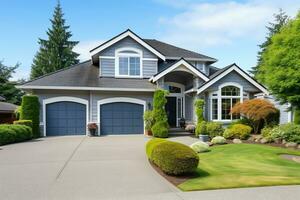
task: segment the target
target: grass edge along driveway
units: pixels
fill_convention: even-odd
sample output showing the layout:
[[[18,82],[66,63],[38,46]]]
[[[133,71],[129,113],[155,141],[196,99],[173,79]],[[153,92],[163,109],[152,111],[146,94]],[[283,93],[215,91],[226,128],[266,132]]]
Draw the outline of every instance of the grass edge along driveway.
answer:
[[[199,166],[198,166],[196,178],[191,178],[178,186],[181,190],[185,191],[232,188],[253,187],[264,186],[287,185],[293,185],[300,184],[300,164],[296,162],[282,158],[280,155],[285,154],[300,155],[300,151],[291,150],[263,145],[251,144],[226,144],[228,145],[215,146],[211,147],[211,152],[203,153],[198,154],[200,158]]]

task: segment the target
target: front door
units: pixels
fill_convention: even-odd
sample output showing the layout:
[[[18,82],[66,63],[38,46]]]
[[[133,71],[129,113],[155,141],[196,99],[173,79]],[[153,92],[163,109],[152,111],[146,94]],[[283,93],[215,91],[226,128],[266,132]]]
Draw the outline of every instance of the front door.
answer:
[[[168,119],[168,124],[169,122],[170,127],[176,127],[176,117],[177,119],[176,112],[176,99],[178,98],[174,97],[167,97],[167,102],[165,107]]]

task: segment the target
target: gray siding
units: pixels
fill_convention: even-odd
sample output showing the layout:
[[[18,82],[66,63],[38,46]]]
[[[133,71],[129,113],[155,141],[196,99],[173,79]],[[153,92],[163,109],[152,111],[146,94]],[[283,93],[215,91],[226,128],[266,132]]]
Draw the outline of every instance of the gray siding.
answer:
[[[279,109],[280,113],[280,119],[279,123],[281,124],[285,124],[291,122],[292,119],[290,119],[293,117],[288,115],[292,115],[291,111],[288,110],[289,106],[288,104],[280,104],[280,102],[276,100],[273,96],[268,96],[264,98],[268,100],[272,103],[273,103],[276,108]],[[263,97],[258,97],[261,98]]]
[[[127,37],[113,45],[104,50],[100,53],[100,57],[103,56],[115,57],[115,50],[119,48],[127,47],[136,48],[143,51],[143,58],[146,58],[157,59],[157,56],[129,37]],[[101,67],[100,75],[103,77],[111,77],[115,75],[115,59],[100,58],[100,69]],[[153,60],[143,60],[143,71],[142,73],[144,77],[150,77],[155,74],[157,73],[157,61]]]
[[[193,97],[191,96],[186,95],[185,98],[185,119],[188,121],[193,121]]]
[[[110,56],[114,57],[115,55],[115,50],[119,48],[125,47],[129,47],[136,48],[143,51],[143,57],[146,58],[157,58],[156,55],[155,55],[147,49],[138,43],[134,40],[129,37],[127,37],[122,40],[116,43],[104,50],[100,53],[100,56]]]
[[[244,91],[251,92],[262,92],[257,89],[257,88],[244,78],[236,72],[234,71],[232,71],[232,72],[228,74],[224,77],[215,83],[206,90],[209,91],[214,91],[218,90],[219,85],[229,82],[232,82],[237,83],[243,86]]]
[[[115,59],[113,59],[101,58],[100,61],[100,75],[103,77],[114,77],[115,75]]]
[[[157,73],[157,61],[151,60],[143,60],[143,77],[150,77],[155,74]]]
[[[91,121],[96,122],[98,122],[98,118],[97,103],[99,100],[107,99],[105,98],[120,97],[126,97],[135,98],[143,100],[147,102],[147,110],[149,105],[149,103],[152,107],[152,103],[153,93],[146,93],[128,92],[102,92],[92,91],[91,94],[91,99],[90,103],[91,103],[90,113]]]

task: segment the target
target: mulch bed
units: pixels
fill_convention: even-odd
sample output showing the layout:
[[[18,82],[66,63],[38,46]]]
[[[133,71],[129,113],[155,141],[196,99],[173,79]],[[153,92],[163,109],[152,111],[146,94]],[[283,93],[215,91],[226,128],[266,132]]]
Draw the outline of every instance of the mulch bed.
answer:
[[[149,159],[149,162],[151,165],[156,171],[158,173],[171,183],[175,186],[177,187],[177,186],[186,181],[192,178],[196,178],[198,176],[195,174],[184,175],[178,176],[174,176],[166,174],[157,166],[152,162]]]

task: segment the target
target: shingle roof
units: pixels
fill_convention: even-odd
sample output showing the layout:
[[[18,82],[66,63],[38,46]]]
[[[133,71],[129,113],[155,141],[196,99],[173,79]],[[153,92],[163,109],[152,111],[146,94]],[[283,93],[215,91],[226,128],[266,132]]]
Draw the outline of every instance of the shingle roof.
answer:
[[[49,74],[28,82],[24,83],[20,88],[23,86],[51,86],[74,87],[83,87],[116,88],[134,88],[149,89],[153,89],[156,87],[146,79],[133,79],[127,78],[121,79],[105,77],[99,77],[99,67],[91,64],[90,60],[65,69],[60,70],[56,72]]]
[[[226,71],[226,70],[234,65],[235,65],[235,63],[230,65],[229,65],[225,67],[215,71],[215,73],[211,74],[209,77],[209,79],[213,79],[214,78],[223,72]]]
[[[164,55],[164,56],[173,58],[177,59],[180,58],[191,59],[189,58],[200,59],[206,59],[216,63],[217,59],[201,54],[188,50],[169,44],[153,39],[142,39],[151,46],[156,49]]]
[[[0,113],[13,113],[16,109],[18,106],[10,103],[4,102],[0,102]]]

